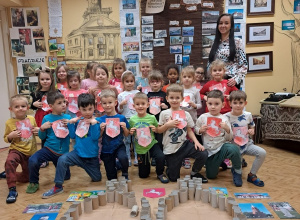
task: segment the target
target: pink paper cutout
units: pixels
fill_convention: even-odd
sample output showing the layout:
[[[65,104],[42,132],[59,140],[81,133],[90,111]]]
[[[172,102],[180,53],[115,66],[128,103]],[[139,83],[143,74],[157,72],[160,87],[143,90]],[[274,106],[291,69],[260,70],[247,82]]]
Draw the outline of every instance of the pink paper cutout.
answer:
[[[155,99],[150,99],[149,101],[150,105],[149,108],[149,112],[154,115],[156,115],[161,112],[161,106],[160,108],[161,102],[160,98],[153,98]]]
[[[207,124],[208,128],[206,132],[209,136],[214,137],[216,137],[220,135],[221,133],[221,129],[220,124],[222,121],[222,119],[214,117],[208,117],[207,120]]]
[[[186,115],[185,116],[185,111],[181,110],[177,111],[173,111],[172,114],[172,119],[176,119],[179,120],[180,123],[176,126],[180,129],[182,129],[187,126]]]
[[[111,137],[113,138],[119,135],[120,133],[120,119],[118,118],[106,118],[106,134]]]
[[[76,114],[79,110],[78,107],[78,101],[77,103],[78,97],[68,97],[68,108],[70,112],[71,110],[71,112]]]
[[[48,104],[47,100],[47,96],[45,95],[43,95],[42,99],[41,103],[42,101],[42,109],[43,111],[47,111],[51,110],[50,106]]]
[[[150,86],[145,86],[147,87],[142,87],[142,91],[143,93],[148,94],[149,92],[153,92],[152,91]]]
[[[102,113],[103,112],[104,112],[103,106],[102,106],[100,97],[101,91],[102,90],[98,90],[96,97],[97,104],[96,107],[97,110]]]
[[[62,122],[62,120],[58,120],[52,123],[52,127],[56,137],[61,138],[65,138],[69,133],[69,131],[67,127],[66,128]]]
[[[185,96],[183,101],[181,102],[181,106],[184,107],[188,107],[189,105],[189,103],[188,103],[190,100],[190,96],[186,95],[188,96]]]
[[[123,92],[123,86],[121,82],[115,82],[115,86],[118,92],[119,93]]]
[[[248,129],[245,125],[245,127],[233,127],[233,131],[234,141],[237,145],[242,146],[248,143],[249,140],[248,135]]]
[[[134,102],[133,104],[133,98],[135,94],[131,94],[126,96],[125,100],[127,100],[127,104],[129,109],[134,110],[135,110],[134,105],[133,107]]]
[[[32,133],[33,135],[31,128],[32,130],[32,126],[30,122],[30,119],[26,118],[26,119],[19,121],[16,122],[17,131],[18,129],[21,133],[21,138],[23,138],[27,139],[32,136]]]
[[[80,137],[82,138],[83,137],[88,133],[90,125],[91,124],[85,121],[87,120],[80,120],[77,126],[75,134]]]
[[[199,83],[195,83],[193,87],[197,89],[197,90],[201,90],[202,89],[202,85]]]
[[[149,189],[144,189],[143,192],[143,196],[146,197],[153,198],[157,198],[165,196],[166,192],[165,193],[165,188],[151,188]]]
[[[151,145],[152,139],[150,129],[149,127],[144,127],[142,128],[138,128],[136,129],[136,133],[138,141],[138,144],[144,147],[147,147],[150,143]]]
[[[64,84],[58,83],[57,84],[57,89],[61,91],[63,91],[67,90],[67,89]]]
[[[224,92],[223,85],[221,83],[217,83],[219,84],[214,85],[210,87],[209,86],[209,91],[216,90],[220,90],[223,94]]]

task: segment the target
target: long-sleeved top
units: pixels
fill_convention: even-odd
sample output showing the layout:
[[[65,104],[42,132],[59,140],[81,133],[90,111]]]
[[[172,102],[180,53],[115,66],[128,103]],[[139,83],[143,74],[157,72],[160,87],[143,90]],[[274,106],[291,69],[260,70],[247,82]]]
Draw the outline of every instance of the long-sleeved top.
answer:
[[[41,103],[43,96],[47,94],[49,92],[47,91],[35,91],[37,92],[33,92],[29,95],[32,97],[32,101],[31,106],[30,108],[34,110],[35,110],[39,109],[37,108],[32,104],[35,102],[39,100],[40,100]]]
[[[147,96],[150,102],[151,99],[160,98],[160,102],[165,104],[169,107],[167,108],[170,108],[170,106],[166,99],[166,93],[160,90],[161,91],[155,92],[148,92]],[[157,121],[159,121],[159,119],[160,113],[159,113],[155,115]],[[149,111],[149,107],[147,110],[147,113],[152,114]],[[161,109],[161,111],[164,110],[166,109]]]
[[[93,88],[98,86],[98,82],[89,78],[85,79],[81,81],[81,89],[88,90],[89,88]]]
[[[130,91],[125,91],[119,94],[118,97],[118,112],[126,117],[127,120],[131,119],[129,118],[136,114],[136,110],[133,107],[133,97],[137,92],[138,94],[139,90],[132,90]],[[125,100],[127,100],[127,104],[122,106],[124,107],[121,110],[120,106],[120,102],[121,103]]]
[[[181,103],[184,103],[187,97],[188,98],[189,96],[189,101],[191,101],[195,103],[196,104],[196,108],[194,108],[191,106],[190,105],[186,106],[187,104],[186,102],[185,105],[181,106],[181,109],[186,111],[189,112],[194,122],[195,123],[197,119],[197,109],[200,109],[202,106],[200,95],[199,91],[196,88],[192,87],[188,89],[184,89],[184,101]]]

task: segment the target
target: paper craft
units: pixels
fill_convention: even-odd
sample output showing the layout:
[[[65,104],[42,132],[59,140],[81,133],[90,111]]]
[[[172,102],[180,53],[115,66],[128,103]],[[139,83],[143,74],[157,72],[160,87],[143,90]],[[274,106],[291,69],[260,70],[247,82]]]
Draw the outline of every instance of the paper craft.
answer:
[[[83,137],[88,133],[90,125],[90,123],[88,123],[84,120],[80,120],[77,126],[75,134],[80,137],[82,138]]]
[[[226,197],[228,197],[228,193],[227,188],[217,187],[209,187],[210,190],[214,189],[215,190],[217,194],[219,194],[224,193],[222,194]]]
[[[249,140],[248,135],[248,128],[246,127],[233,127],[232,132],[233,130],[234,141],[237,145],[242,146],[243,146],[248,143]]]
[[[189,103],[188,103],[190,100],[190,96],[185,96],[183,101],[181,102],[181,106],[184,107],[188,107],[189,105]]]
[[[137,128],[136,133],[138,141],[138,144],[144,147],[147,147],[152,141],[151,132],[149,127],[144,127],[140,128]]]
[[[52,127],[56,137],[61,138],[65,138],[69,133],[69,131],[67,127],[65,127],[65,126],[62,121],[63,120],[58,120],[52,123]]]
[[[59,213],[38,213],[34,215],[31,219],[32,220],[55,220],[58,214]]]
[[[143,192],[143,196],[146,197],[153,198],[157,198],[165,196],[166,192],[165,193],[165,188],[151,188],[149,189],[144,189]]]
[[[142,87],[142,92],[146,94],[147,94],[152,91],[150,86],[145,86],[147,87]]]
[[[118,92],[119,93],[123,92],[123,86],[121,82],[115,82],[115,86]]]
[[[224,92],[223,87],[221,83],[214,85],[210,87],[209,86],[209,91],[216,90],[221,90],[219,91]]]
[[[103,106],[102,106],[100,97],[101,91],[102,90],[98,90],[97,92],[96,99],[97,103],[95,104],[97,104],[96,108],[100,113],[104,112]]]
[[[238,198],[246,199],[248,198],[255,199],[266,198],[270,198],[269,194],[267,193],[234,193],[235,197]]]
[[[19,121],[16,122],[16,124],[17,130],[21,131],[21,138],[23,138],[27,139],[31,137],[33,133],[32,134],[31,128],[32,130],[32,126],[29,119],[27,117],[26,119]]]
[[[68,85],[66,84],[57,83],[57,89],[61,91],[64,91],[68,89],[66,86]]]
[[[274,218],[274,217],[266,208],[262,203],[239,203],[239,207],[240,207],[244,215],[246,215],[247,218]]]
[[[134,110],[135,110],[133,104],[134,104],[133,101],[134,94],[129,94],[131,95],[126,96],[125,100],[127,100],[127,104],[129,109]]]
[[[87,198],[93,195],[98,195],[99,192],[105,192],[105,190],[99,190],[95,191],[72,191],[66,201],[69,202],[79,201],[83,201],[85,197],[86,198]]]
[[[208,128],[206,132],[209,136],[214,137],[216,137],[220,135],[221,133],[220,123],[222,122],[222,119],[214,117],[208,117],[207,120],[207,124]]]
[[[287,202],[271,202],[267,203],[269,204],[276,214],[277,214],[280,219],[300,219],[300,214]]]
[[[50,106],[49,106],[47,101],[47,97],[45,94],[42,98],[41,103],[42,101],[42,109],[43,111],[47,111],[51,110]]]
[[[202,86],[200,83],[195,83],[193,87],[199,90],[201,90]]]
[[[180,123],[177,126],[177,128],[182,129],[185,127],[186,127],[187,124],[185,112],[182,110],[178,110],[180,111],[173,111],[172,114],[172,119],[176,119],[179,120]]]
[[[54,203],[36,204],[31,204],[26,207],[23,212],[24,213],[42,213],[55,212],[59,212],[62,206],[62,205],[61,201],[60,203]]]
[[[155,99],[150,99],[149,102],[150,106],[149,107],[149,112],[154,115],[156,115],[161,112],[161,106],[160,108],[161,102],[160,98],[153,98]]]
[[[106,134],[111,137],[113,138],[119,135],[120,133],[120,119],[118,118],[106,118]]]
[[[78,108],[78,104],[77,99],[79,98],[75,97],[68,97],[68,108],[70,112],[71,110],[71,112],[76,114],[79,110]]]

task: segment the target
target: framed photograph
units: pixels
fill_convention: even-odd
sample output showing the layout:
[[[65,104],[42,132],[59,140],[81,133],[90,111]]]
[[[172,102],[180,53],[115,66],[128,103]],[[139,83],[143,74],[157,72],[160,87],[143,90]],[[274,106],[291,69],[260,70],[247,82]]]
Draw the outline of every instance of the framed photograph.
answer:
[[[243,0],[227,0],[227,6],[243,6],[245,1]]]
[[[211,47],[213,45],[215,37],[215,35],[203,35],[202,38],[202,47]]]
[[[269,15],[274,14],[275,8],[275,0],[247,0],[247,14],[248,16],[263,15]]]
[[[273,43],[274,33],[274,22],[268,22],[264,23],[252,23],[246,24],[247,33],[246,36],[246,44],[268,43]]]
[[[193,45],[193,37],[182,37],[182,44],[185,45]]]
[[[217,22],[217,20],[219,16],[219,11],[202,11],[202,22]]]
[[[235,8],[228,8],[227,13],[232,14],[234,19],[234,22],[245,22],[246,20],[246,12],[244,8],[237,7]]]
[[[23,8],[11,8],[11,16],[12,26],[15,27],[25,27],[25,18]]]
[[[129,54],[125,55],[124,60],[126,63],[139,63],[139,54],[137,53],[133,54]]]
[[[141,45],[142,50],[148,50],[146,51],[153,50],[153,42],[142,42]]]
[[[300,14],[300,0],[294,0],[294,7],[293,5],[294,11],[293,9],[294,13],[295,14]]]
[[[209,35],[216,34],[216,31],[217,23],[203,23],[202,26],[202,34],[205,35]]]
[[[248,63],[248,72],[260,72],[273,71],[273,54],[272,50],[267,52],[251,53],[247,53],[246,55]]]
[[[34,40],[36,38],[44,38],[44,32],[43,28],[39,28],[35,29],[32,29],[33,36]]]
[[[208,59],[209,57],[210,52],[211,48],[212,47],[205,47],[207,48],[202,48],[202,58],[204,59]]]
[[[45,40],[43,39],[34,39],[35,43],[35,52],[39,53],[40,52],[47,52],[46,47]]]
[[[175,54],[175,64],[180,65],[182,64],[182,54]]]
[[[182,37],[180,36],[170,36],[170,45],[182,44]]]
[[[154,20],[153,15],[151,16],[142,16],[142,25],[147,24],[153,24],[154,22]]]
[[[169,30],[169,35],[172,36],[181,35],[181,27],[170,27]]]
[[[142,25],[142,33],[152,33],[153,31],[153,25]]]
[[[191,45],[184,45],[183,48],[183,53],[184,55],[188,55],[191,54]]]
[[[183,67],[189,66],[190,64],[190,56],[189,55],[185,55],[182,57],[182,61]]]
[[[122,0],[122,8],[125,9],[136,9],[136,0]]]
[[[167,37],[167,30],[155,30],[155,38],[160,38]]]
[[[12,57],[24,57],[25,55],[25,48],[23,44],[20,44],[20,40],[18,39],[11,39],[11,43]]]
[[[173,54],[178,54],[176,53],[182,54],[182,45],[172,45],[174,46],[170,46],[170,53]]]
[[[29,9],[31,10],[26,10],[27,26],[38,26],[39,23],[38,12],[36,9]]]
[[[194,36],[194,27],[188,26],[190,27],[182,27],[182,36]]]
[[[294,30],[295,28],[295,20],[283,20],[282,23],[282,30]]]
[[[65,47],[64,43],[60,43],[62,44],[57,44],[58,46],[57,56],[65,56],[66,55],[65,51]]]
[[[124,42],[123,45],[123,52],[135,51],[139,51],[139,42]]]
[[[58,50],[57,43],[56,39],[50,39],[48,40],[49,52],[53,52]]]
[[[159,38],[161,39],[153,39],[153,46],[156,47],[160,47],[165,46],[165,39],[163,38]]]
[[[153,39],[153,33],[146,33],[142,34],[142,41],[152,41]]]
[[[153,51],[143,51],[141,55],[142,58],[146,58],[153,59],[154,57]]]

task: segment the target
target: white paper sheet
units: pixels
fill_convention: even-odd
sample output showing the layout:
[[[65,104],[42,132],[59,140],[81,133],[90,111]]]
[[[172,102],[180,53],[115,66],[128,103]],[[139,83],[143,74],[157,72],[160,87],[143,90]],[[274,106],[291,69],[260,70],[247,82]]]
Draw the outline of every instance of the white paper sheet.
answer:
[[[51,18],[49,15],[49,36],[52,37],[62,37],[62,17],[51,16]]]

